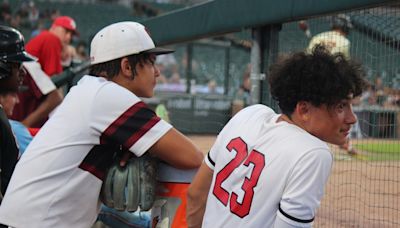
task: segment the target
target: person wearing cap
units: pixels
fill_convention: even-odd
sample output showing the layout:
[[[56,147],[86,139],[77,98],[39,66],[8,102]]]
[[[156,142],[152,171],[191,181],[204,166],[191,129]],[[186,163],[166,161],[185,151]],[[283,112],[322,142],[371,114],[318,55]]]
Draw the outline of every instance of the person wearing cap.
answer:
[[[51,77],[62,72],[61,55],[63,47],[71,43],[72,38],[74,34],[77,34],[77,29],[75,21],[71,17],[67,16],[58,16],[53,22],[49,30],[43,30],[40,34],[36,36],[32,39],[26,44],[26,48],[27,52],[34,56],[38,58],[38,61],[42,67],[44,72]]]
[[[171,53],[173,50],[157,48],[143,25],[135,22],[118,22],[105,27],[96,34],[91,42],[91,66],[89,75],[85,75],[70,91],[32,141],[17,165],[0,209],[0,223],[12,227],[55,227],[59,228],[82,227],[91,227],[96,220],[101,205],[99,197],[106,171],[114,161],[116,151],[127,153],[139,157],[145,154],[153,156],[177,168],[184,169],[199,168],[203,159],[203,153],[186,137],[168,123],[158,117],[139,97],[153,97],[156,78],[161,73],[155,64],[157,55]],[[126,161],[122,160],[121,165]]]
[[[27,61],[34,61],[35,58],[26,53],[24,47],[24,39],[21,33],[16,29],[6,26],[0,25],[0,94],[2,98],[9,95],[15,96],[18,91],[24,73],[21,69],[22,62]],[[18,158],[18,149],[8,119],[7,114],[5,110],[9,110],[2,105],[6,106],[6,102],[0,102],[0,171],[1,176],[0,183],[1,197],[5,192],[11,176]]]
[[[314,36],[311,40],[307,48],[307,52],[311,53],[314,47],[320,44],[324,45],[331,53],[342,53],[346,58],[350,58],[350,41],[347,37],[350,31],[353,26],[351,22],[350,17],[344,14],[339,14],[332,17],[331,26],[331,30],[329,31],[323,32]]]
[[[53,22],[49,30],[43,30],[40,34],[36,36],[27,43],[26,48],[27,52],[38,58],[38,61],[42,70],[50,77],[62,73],[63,69],[62,64],[62,51],[69,45],[74,34],[77,34],[77,29],[75,21],[70,16],[58,16]],[[49,114],[60,104],[63,98],[63,92],[60,90],[53,89],[49,91],[43,89],[42,80],[49,81],[45,79],[38,79],[30,71],[22,84],[30,89],[19,94],[20,103],[16,105],[14,112],[11,118],[22,122],[25,126],[38,128],[42,126],[47,119]]]

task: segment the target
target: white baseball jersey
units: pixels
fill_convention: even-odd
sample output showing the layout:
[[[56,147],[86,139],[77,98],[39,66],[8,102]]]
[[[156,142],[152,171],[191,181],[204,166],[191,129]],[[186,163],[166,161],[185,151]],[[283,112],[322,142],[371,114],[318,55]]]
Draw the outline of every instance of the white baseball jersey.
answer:
[[[311,39],[309,46],[308,45],[307,51],[311,52],[311,51],[317,44],[321,44],[325,46],[331,53],[341,53],[347,58],[351,57],[350,56],[350,41],[343,35],[336,31],[327,31],[329,32],[325,32],[318,34]]]
[[[100,208],[99,195],[106,170],[113,161],[113,154],[120,146],[133,152],[137,156],[141,156],[160,138],[170,129],[171,125],[157,117],[140,99],[131,92],[115,83],[106,80],[100,77],[84,76],[65,98],[61,104],[35,137],[18,163],[15,170],[0,209],[0,223],[18,228],[31,227],[46,227],[69,228],[91,227],[95,221]]]
[[[297,126],[284,121],[276,122],[279,116],[266,106],[262,105],[253,105],[242,110],[232,118],[219,134],[216,141],[205,160],[206,164],[213,170],[214,174],[207,202],[203,223],[203,227],[273,227],[278,224],[284,224],[288,227],[309,227],[312,223],[316,209],[319,205],[331,168],[333,158],[327,144]]]

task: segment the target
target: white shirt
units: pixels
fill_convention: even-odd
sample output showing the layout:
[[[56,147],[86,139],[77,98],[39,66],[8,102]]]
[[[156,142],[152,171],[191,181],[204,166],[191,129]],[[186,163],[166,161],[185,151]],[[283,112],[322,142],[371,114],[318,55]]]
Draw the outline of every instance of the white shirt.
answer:
[[[85,76],[79,81],[77,86],[73,87],[62,103],[35,137],[17,165],[0,208],[0,223],[18,228],[33,227],[47,227],[68,228],[91,227],[96,219],[100,204],[99,195],[106,169],[113,161],[113,153],[122,145],[137,156],[141,156],[160,138],[170,129],[171,125],[157,117],[138,97],[123,87],[99,77]]]
[[[307,49],[308,52],[311,52],[314,47],[318,44],[324,45],[332,54],[339,53],[339,52],[343,54],[346,58],[350,58],[350,41],[343,35],[336,31],[327,31],[329,32],[325,32],[318,34],[312,38]]]
[[[308,133],[295,125],[282,121],[277,123],[278,116],[269,108],[263,105],[253,105],[242,110],[232,118],[220,133],[205,160],[206,164],[214,170],[214,174],[203,221],[203,227],[273,227],[279,223],[285,224],[289,227],[310,227],[316,210],[319,206],[326,182],[330,173],[333,157],[326,143]]]

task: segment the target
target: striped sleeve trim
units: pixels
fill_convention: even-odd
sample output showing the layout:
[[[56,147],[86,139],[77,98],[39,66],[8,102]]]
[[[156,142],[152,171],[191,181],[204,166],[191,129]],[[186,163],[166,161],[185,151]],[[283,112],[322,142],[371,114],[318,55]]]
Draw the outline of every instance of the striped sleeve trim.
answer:
[[[206,157],[205,155],[204,161],[207,166],[211,169],[214,170],[215,166],[215,161],[211,158],[210,153],[209,151]]]
[[[300,219],[292,216],[283,211],[283,208],[282,210],[281,205],[279,205],[279,212],[284,216],[287,218],[296,222],[303,223],[310,223],[314,221],[314,217],[310,219],[305,219],[307,220]]]
[[[210,154],[209,152],[207,156],[209,162],[213,165],[211,166],[215,166],[215,162],[211,159]]]
[[[126,111],[118,118],[105,130],[101,136],[100,141],[101,144],[105,144],[110,141],[122,144],[125,148],[129,148],[133,145],[155,125],[161,120],[160,118],[155,115],[154,111],[148,108],[146,104],[142,102],[138,102],[132,106]]]

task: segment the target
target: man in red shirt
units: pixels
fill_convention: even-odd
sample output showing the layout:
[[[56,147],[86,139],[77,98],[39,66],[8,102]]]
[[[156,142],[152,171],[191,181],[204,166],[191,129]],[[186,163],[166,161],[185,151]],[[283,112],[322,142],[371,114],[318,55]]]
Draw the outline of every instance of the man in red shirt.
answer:
[[[27,52],[37,57],[40,64],[44,72],[50,76],[50,77],[54,75],[62,72],[61,57],[62,50],[64,46],[68,45],[71,41],[73,35],[77,32],[76,28],[76,24],[74,20],[70,17],[66,16],[60,16],[54,20],[53,24],[49,30],[45,30],[31,40],[27,43],[26,48]]]
[[[62,91],[55,88],[50,88],[46,85],[42,85],[43,80],[49,85],[49,80],[43,78],[43,73],[38,76],[28,70],[29,74],[24,80],[24,85],[29,88],[28,90],[19,94],[20,103],[15,108],[12,118],[13,119],[21,121],[26,127],[41,127],[47,119],[50,112],[61,103],[63,96]],[[61,16],[56,18],[49,30],[43,30],[40,34],[29,41],[26,46],[27,52],[36,57],[37,57],[42,71],[50,77],[54,75],[60,74],[63,70],[61,63],[61,55],[63,48],[71,42],[72,36],[77,33],[75,21],[71,17],[65,16]]]

